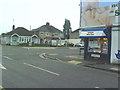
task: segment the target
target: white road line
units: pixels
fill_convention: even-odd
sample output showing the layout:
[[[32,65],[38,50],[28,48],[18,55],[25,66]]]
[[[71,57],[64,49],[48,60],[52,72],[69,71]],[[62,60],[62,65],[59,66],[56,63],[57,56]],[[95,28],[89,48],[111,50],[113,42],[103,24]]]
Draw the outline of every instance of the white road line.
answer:
[[[96,88],[101,88],[99,87],[93,87]]]
[[[47,70],[33,65],[26,63],[24,63],[25,65],[30,66],[37,69],[47,72],[51,74],[59,76],[60,74]]]
[[[4,86],[3,88],[2,85],[0,85],[0,89],[3,90],[5,90]]]
[[[1,63],[0,66],[1,69],[6,69]]]
[[[2,56],[5,58],[10,60],[14,60],[13,59],[6,56]]]
[[[101,90],[106,90],[106,89],[98,87],[93,87],[98,89]]]
[[[0,89],[2,90],[3,87],[0,85]]]

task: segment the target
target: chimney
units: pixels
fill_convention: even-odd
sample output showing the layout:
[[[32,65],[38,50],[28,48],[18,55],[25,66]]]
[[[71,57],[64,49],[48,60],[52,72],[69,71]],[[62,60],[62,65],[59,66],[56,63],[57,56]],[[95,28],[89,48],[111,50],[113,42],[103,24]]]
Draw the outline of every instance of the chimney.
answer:
[[[12,28],[13,31],[15,29],[15,25],[13,25]]]
[[[50,26],[50,23],[48,22],[47,21],[46,26]]]

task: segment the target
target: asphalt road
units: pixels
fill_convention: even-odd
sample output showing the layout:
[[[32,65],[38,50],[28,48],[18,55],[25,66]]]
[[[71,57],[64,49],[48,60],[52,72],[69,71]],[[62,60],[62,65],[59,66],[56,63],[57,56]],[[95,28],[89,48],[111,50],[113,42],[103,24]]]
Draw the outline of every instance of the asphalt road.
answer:
[[[2,66],[5,68],[2,68],[2,85],[0,85],[1,87],[10,88],[118,88],[118,77],[117,73],[108,72],[81,66],[76,66],[76,65],[59,62],[53,61],[49,59],[40,58],[39,55],[40,54],[44,53],[51,54],[59,54],[68,55],[77,53],[78,51],[77,49],[73,50],[74,49],[62,48],[49,49],[33,48],[27,48],[17,47],[7,46],[3,46],[2,49]]]

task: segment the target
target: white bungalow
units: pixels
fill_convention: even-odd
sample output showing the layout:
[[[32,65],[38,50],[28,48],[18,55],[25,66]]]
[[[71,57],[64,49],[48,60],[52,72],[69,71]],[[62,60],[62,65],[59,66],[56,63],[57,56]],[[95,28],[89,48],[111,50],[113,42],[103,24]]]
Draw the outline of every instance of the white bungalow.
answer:
[[[14,45],[27,44],[31,45],[32,43],[36,44],[40,44],[40,37],[32,32],[29,31],[23,27],[19,27],[15,29],[14,29],[11,31],[7,33],[3,34],[2,33],[1,42],[3,44]]]

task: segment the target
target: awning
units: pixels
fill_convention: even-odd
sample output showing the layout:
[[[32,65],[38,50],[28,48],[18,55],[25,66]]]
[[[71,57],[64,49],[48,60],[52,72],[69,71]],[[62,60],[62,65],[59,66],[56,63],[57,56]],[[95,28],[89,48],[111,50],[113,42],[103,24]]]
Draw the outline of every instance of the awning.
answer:
[[[80,38],[106,38],[107,37],[105,33],[106,29],[107,28],[98,28],[96,29],[85,29],[79,32]]]

